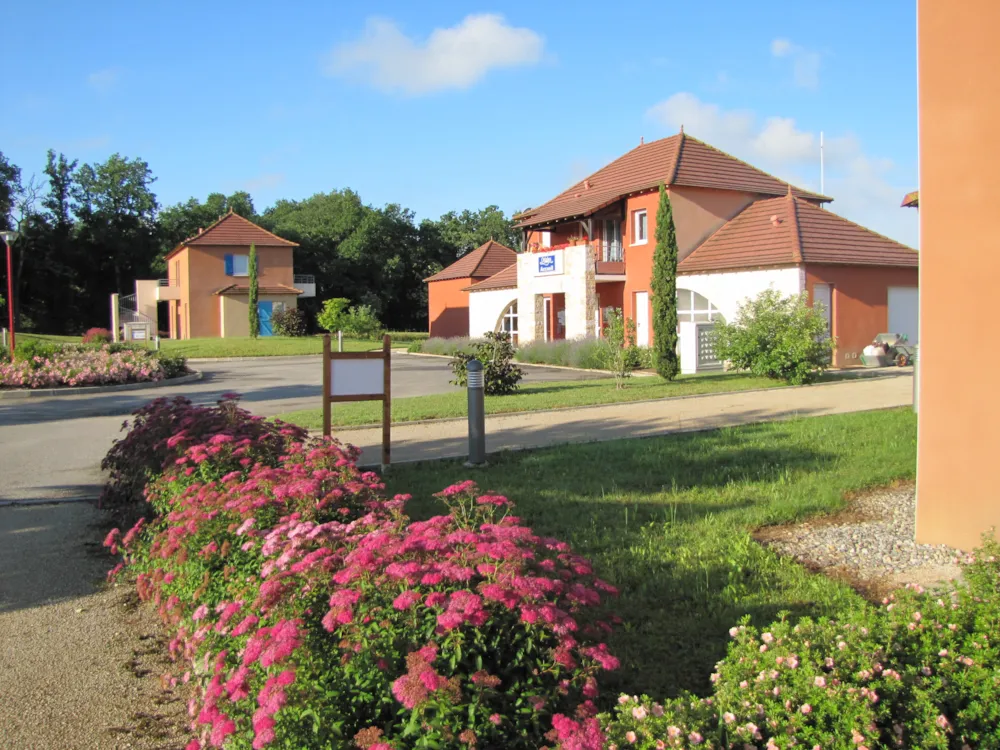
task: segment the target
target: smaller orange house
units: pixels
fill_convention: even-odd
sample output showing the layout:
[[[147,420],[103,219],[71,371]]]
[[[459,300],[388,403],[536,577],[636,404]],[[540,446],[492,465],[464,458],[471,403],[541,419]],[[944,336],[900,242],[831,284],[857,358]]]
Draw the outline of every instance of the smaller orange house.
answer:
[[[167,279],[159,281],[157,301],[169,300],[169,332],[171,338],[182,339],[209,337],[237,337],[249,335],[249,293],[248,262],[250,246],[255,245],[258,261],[258,307],[261,336],[272,336],[271,316],[276,312],[296,307],[298,296],[313,296],[316,288],[312,277],[296,277],[293,268],[293,250],[298,244],[277,236],[231,211],[213,224],[182,242],[166,256]]]
[[[430,336],[443,338],[469,336],[469,287],[490,277],[514,264],[517,259],[517,252],[494,241],[490,240],[462,257],[441,271],[426,279],[428,286],[428,315]]]

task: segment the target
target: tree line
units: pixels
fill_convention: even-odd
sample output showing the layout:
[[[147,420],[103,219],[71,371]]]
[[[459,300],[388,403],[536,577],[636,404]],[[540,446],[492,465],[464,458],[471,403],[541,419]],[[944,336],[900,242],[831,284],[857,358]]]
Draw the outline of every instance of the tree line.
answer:
[[[75,335],[93,326],[108,325],[110,293],[133,294],[135,279],[165,277],[164,255],[230,210],[301,246],[295,251],[295,272],[316,276],[317,298],[300,301],[311,320],[325,298],[340,297],[373,307],[384,327],[394,330],[427,330],[427,297],[424,279],[491,238],[516,249],[520,239],[511,219],[496,206],[445,214],[438,219],[417,221],[414,212],[396,203],[373,208],[351,189],[333,190],[301,200],[282,199],[259,213],[249,192],[216,193],[161,207],[154,190],[155,177],[146,161],[114,154],[102,163],[85,164],[49,149],[43,176],[26,178],[0,151],[0,228],[19,231],[13,254],[14,310],[17,330]],[[7,282],[5,264],[1,264],[4,290]]]

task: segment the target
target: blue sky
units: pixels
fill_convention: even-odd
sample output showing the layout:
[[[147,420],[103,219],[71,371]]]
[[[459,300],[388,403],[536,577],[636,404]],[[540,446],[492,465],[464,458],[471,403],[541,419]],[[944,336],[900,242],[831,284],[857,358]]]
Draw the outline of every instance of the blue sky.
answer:
[[[101,161],[114,152],[147,160],[158,179],[154,187],[162,205],[217,191],[250,190],[259,211],[279,198],[304,198],[316,192],[351,187],[373,206],[397,201],[423,217],[496,203],[509,212],[538,204],[639,143],[684,130],[801,186],[819,189],[819,131],[826,140],[826,192],[836,199],[831,209],[915,247],[917,239],[916,211],[898,208],[903,194],[917,187],[915,4],[912,0],[841,0],[837,3],[769,2],[667,2],[644,4],[505,2],[499,4],[370,2],[362,6],[306,0],[284,6],[271,2],[73,2],[6,3],[0,14],[4,34],[0,149],[27,174],[40,173],[49,147],[85,162]]]

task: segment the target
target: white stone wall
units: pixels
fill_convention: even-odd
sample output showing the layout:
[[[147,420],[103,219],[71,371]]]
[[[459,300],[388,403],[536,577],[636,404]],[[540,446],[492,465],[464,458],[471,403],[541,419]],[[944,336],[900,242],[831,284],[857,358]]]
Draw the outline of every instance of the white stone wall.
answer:
[[[566,324],[565,335],[567,339],[595,336],[595,314],[597,307],[596,284],[591,246],[579,245],[552,251],[561,255],[561,274],[538,274],[538,253],[521,253],[518,258],[518,280],[519,342],[524,343],[543,336],[542,307],[539,294],[565,294]]]
[[[501,315],[508,306],[518,298],[518,289],[500,289],[496,290],[473,291],[469,293],[469,332],[471,337],[475,338],[495,330]]]
[[[677,277],[677,288],[695,291],[707,298],[711,303],[717,307],[727,322],[733,321],[740,306],[749,298],[753,298],[766,289],[773,288],[785,296],[798,294],[804,290],[804,275],[799,267],[689,275],[682,275]]]

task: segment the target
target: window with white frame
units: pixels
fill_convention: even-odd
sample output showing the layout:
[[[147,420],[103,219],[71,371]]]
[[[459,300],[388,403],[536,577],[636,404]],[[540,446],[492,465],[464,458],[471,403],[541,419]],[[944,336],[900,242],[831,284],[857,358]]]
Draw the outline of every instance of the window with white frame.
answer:
[[[497,327],[499,332],[504,332],[510,335],[512,341],[516,341],[518,333],[518,304],[516,299],[502,313]]]
[[[724,319],[718,308],[713,305],[709,300],[700,294],[691,290],[683,289],[677,289],[677,316],[678,322],[711,322]]]
[[[644,244],[648,242],[648,233],[647,212],[644,208],[633,212],[633,231],[632,244]]]
[[[233,276],[249,276],[248,255],[237,255],[233,254]]]
[[[541,234],[541,243],[543,248],[551,247],[552,241],[552,233],[549,231],[543,231]]]

